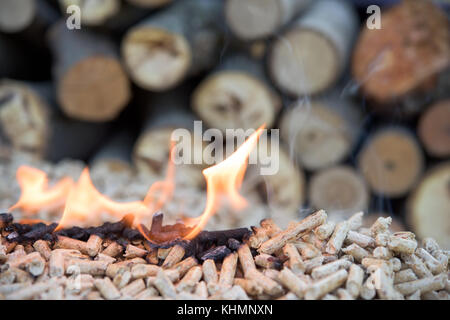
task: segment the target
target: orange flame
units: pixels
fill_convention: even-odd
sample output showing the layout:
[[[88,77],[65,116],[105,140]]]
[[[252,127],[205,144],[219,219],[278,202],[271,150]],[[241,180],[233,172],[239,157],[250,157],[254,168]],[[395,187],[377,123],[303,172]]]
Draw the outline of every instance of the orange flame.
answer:
[[[99,192],[95,187],[92,182],[89,175],[89,171],[86,167],[83,171],[77,183],[70,191],[67,198],[63,216],[57,228],[57,230],[71,226],[78,221],[88,221],[92,224],[95,224],[95,219],[99,219],[104,212],[118,218],[121,218],[129,213],[133,213],[138,216],[148,212],[148,208],[140,201],[122,203],[113,201]]]
[[[17,172],[17,179],[22,191],[20,199],[10,210],[21,208],[27,212],[34,213],[43,209],[55,209],[65,205],[63,215],[56,230],[69,227],[81,221],[91,225],[102,222],[101,215],[106,214],[120,219],[129,213],[133,213],[137,221],[137,225],[143,236],[139,223],[143,217],[150,217],[164,206],[167,201],[172,197],[175,187],[174,143],[172,142],[169,162],[165,180],[154,183],[149,189],[144,201],[122,202],[116,202],[103,195],[96,189],[91,180],[88,168],[84,169],[79,179],[76,183],[70,178],[61,179],[56,185],[48,188],[48,179],[45,173],[37,169],[24,166],[19,168]],[[238,191],[241,186],[247,167],[247,161],[250,154],[256,145],[264,127],[263,126],[247,139],[243,145],[224,161],[203,171],[207,184],[207,201],[205,210],[200,217],[188,221],[195,227],[184,239],[194,239],[206,225],[211,216],[215,213],[220,202],[221,196],[226,195],[235,209],[242,209],[248,204]]]
[[[19,208],[28,213],[35,213],[41,210],[53,210],[64,206],[67,197],[74,184],[73,180],[69,178],[64,178],[51,188],[48,187],[48,179],[45,172],[26,166],[22,166],[17,170],[16,177],[21,189],[21,196],[17,203],[9,209],[11,211]]]
[[[211,216],[215,213],[219,204],[221,195],[226,195],[235,209],[238,210],[242,209],[247,205],[247,201],[237,192],[241,186],[247,167],[247,161],[250,154],[256,145],[265,127],[261,126],[254,134],[249,137],[243,145],[224,161],[212,167],[208,168],[203,171],[207,184],[207,200],[206,207],[202,215],[198,218],[193,220],[196,222],[195,228],[184,238],[189,240],[194,238],[203,230]]]

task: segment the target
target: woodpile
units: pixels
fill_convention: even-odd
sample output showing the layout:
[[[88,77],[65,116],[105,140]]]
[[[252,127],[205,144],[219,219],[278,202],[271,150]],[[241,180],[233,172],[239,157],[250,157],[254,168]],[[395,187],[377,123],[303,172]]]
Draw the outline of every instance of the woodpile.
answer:
[[[359,213],[336,225],[327,221],[327,214],[322,209],[291,225],[288,229],[281,229],[270,220],[261,221],[261,227],[255,228],[247,239],[243,238],[241,230],[206,233],[203,237],[211,240],[220,234],[226,239],[226,255],[197,257],[188,252],[189,245],[171,245],[165,249],[150,247],[146,241],[135,240],[125,246],[115,241],[92,234],[85,241],[59,236],[53,241],[36,240],[32,245],[17,243],[9,246],[3,236],[0,248],[0,295],[6,300],[63,300],[122,300],[126,299],[147,300],[175,299],[180,300],[248,300],[253,299],[304,300],[353,300],[357,299],[420,300],[447,300],[450,294],[448,274],[449,252],[441,249],[433,239],[425,238],[420,245],[411,232],[389,232],[390,218],[379,218],[368,228],[362,228],[363,214]],[[6,216],[2,216],[2,235],[8,238],[5,228],[9,223]]]
[[[47,172],[50,186],[66,175],[77,181],[84,167],[89,166],[92,184],[113,201],[143,200],[154,181],[173,180],[173,198],[162,207],[170,224],[184,218],[197,218],[207,202],[204,169],[218,163],[207,143],[216,141],[209,128],[229,138],[228,129],[247,131],[265,125],[270,130],[268,150],[277,139],[279,130],[278,172],[262,177],[258,170],[267,163],[251,164],[240,190],[250,205],[241,211],[221,206],[206,228],[210,230],[256,226],[260,220],[273,219],[253,229],[266,241],[312,210],[325,209],[330,221],[321,225],[313,236],[283,244],[276,252],[262,252],[253,258],[254,269],[247,253],[221,245],[212,254],[235,253],[216,266],[224,275],[214,274],[212,264],[190,266],[179,286],[173,273],[149,271],[155,279],[132,284],[132,269],[92,281],[90,298],[114,298],[132,296],[144,286],[142,296],[189,297],[186,293],[208,297],[281,297],[336,298],[354,297],[362,273],[355,264],[364,271],[361,297],[374,297],[374,290],[365,287],[368,275],[362,259],[400,258],[396,242],[405,243],[396,236],[390,249],[385,233],[379,237],[350,230],[343,223],[355,212],[367,212],[370,219],[392,216],[394,233],[410,228],[420,241],[432,236],[442,249],[449,249],[448,163],[450,152],[450,80],[450,30],[445,8],[427,0],[380,1],[382,29],[369,29],[366,23],[368,6],[340,0],[153,0],[1,0],[0,5],[0,177],[0,211],[7,211],[21,195],[15,172],[24,164]],[[191,164],[177,164],[171,172],[171,138],[175,129],[183,129],[192,137],[191,152],[202,156]],[[299,255],[312,282],[328,271],[311,271],[338,258],[330,280],[319,284],[307,294],[308,280],[298,276],[302,270]],[[13,213],[19,218],[58,222],[63,209],[39,211],[35,217],[20,209]],[[68,30],[69,7],[78,6],[81,11],[81,29]],[[17,256],[38,251],[47,262],[64,260],[57,254],[51,260],[41,241],[35,251],[19,245]],[[376,297],[417,297],[419,293],[393,287],[397,291],[375,291]],[[139,259],[144,247],[121,247],[126,260]],[[8,276],[23,279],[33,276],[21,261]],[[91,273],[103,275],[106,257],[97,253]],[[47,285],[36,286],[36,292],[45,292],[44,297],[60,296],[64,283],[50,293]],[[43,261],[35,254],[31,256],[33,273],[39,273]],[[353,261],[337,246],[346,231],[350,236],[344,239]],[[234,287],[228,294],[211,288],[210,282]],[[274,269],[286,262],[289,269],[274,277]],[[151,261],[163,262],[165,252],[161,249],[160,255],[153,254]],[[92,267],[77,260],[73,265],[85,271]],[[444,295],[433,289],[421,298]],[[51,270],[57,274],[65,273],[60,264]],[[381,275],[380,281],[391,281],[392,274]],[[333,240],[323,251],[318,243]],[[398,275],[416,281],[408,271]],[[202,129],[196,132],[194,121],[201,121]],[[104,255],[120,250],[114,244]],[[419,259],[429,259],[421,250],[417,252]],[[351,275],[349,289],[344,281]],[[134,272],[147,272],[146,266]]]

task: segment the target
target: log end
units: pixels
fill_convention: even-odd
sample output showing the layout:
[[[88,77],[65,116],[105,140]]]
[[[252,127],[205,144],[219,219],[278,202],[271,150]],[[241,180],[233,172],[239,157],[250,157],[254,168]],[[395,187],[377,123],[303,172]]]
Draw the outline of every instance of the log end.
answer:
[[[80,120],[96,122],[108,121],[114,119],[122,110],[126,105],[131,97],[130,86],[127,76],[121,65],[116,59],[98,55],[82,60],[76,64],[65,73],[58,87],[58,98],[61,104],[63,111],[70,117]]]
[[[35,154],[42,155],[47,145],[47,138],[49,134],[49,109],[45,102],[33,91],[25,85],[15,81],[4,80],[0,84],[0,132],[6,136],[13,147],[25,151],[30,151]]]
[[[313,207],[318,208],[322,208],[331,214],[335,212],[346,214],[353,214],[354,212],[367,211],[369,200],[369,193],[364,181],[351,167],[341,166],[335,167],[323,170],[314,175],[310,183],[309,192],[309,198]]]
[[[420,119],[418,129],[418,134],[428,153],[434,157],[443,158],[450,156],[450,100],[445,100],[437,103],[429,108]]]
[[[450,162],[445,162],[432,170],[428,173],[416,189],[410,196],[408,200],[407,211],[407,219],[408,223],[419,238],[423,239],[427,237],[433,237],[443,249],[450,249],[450,192]]]
[[[423,170],[424,162],[422,151],[414,137],[405,130],[393,127],[382,130],[373,136],[368,142],[359,155],[358,164],[368,184],[374,192],[392,197],[400,197],[409,191],[415,184],[419,178]]]
[[[162,29],[145,26],[132,29],[126,36],[122,44],[122,52],[125,63],[131,77],[135,83],[146,90],[155,91],[165,91],[179,84],[186,75],[191,65],[191,49],[189,44],[183,36]]]
[[[281,90],[290,95],[294,96],[298,96],[306,94],[316,94],[326,89],[336,81],[341,69],[341,59],[339,53],[333,43],[322,34],[313,30],[298,28],[294,28],[283,37],[274,43],[270,57],[269,66],[270,73],[275,83]]]
[[[36,4],[34,0],[24,0],[20,1],[14,0],[2,0],[0,3],[0,31],[8,33],[14,33],[19,32],[23,30],[29,26],[33,21],[35,16],[36,10]]]
[[[217,128],[225,132],[226,129],[237,128],[248,129],[253,128],[257,128],[265,123],[269,129],[274,123],[277,112],[281,106],[281,100],[266,84],[246,73],[234,71],[222,71],[211,76],[202,83],[195,91],[192,98],[193,109],[210,127]]]
[[[369,29],[364,26],[356,46],[353,57],[352,68],[355,79],[362,85],[362,89],[365,94],[381,104],[389,102],[413,91],[437,73],[445,69],[450,63],[450,40],[449,25],[445,13],[429,1],[403,1],[381,15],[382,29]]]
[[[225,6],[225,17],[228,25],[234,34],[238,37],[244,40],[249,40],[261,38],[269,36],[275,32],[283,22],[281,9],[278,1],[268,0],[227,0]]]
[[[346,119],[329,106],[316,101],[310,104],[302,101],[293,105],[291,109],[282,116],[280,127],[283,140],[291,147],[300,163],[305,169],[312,170],[316,170],[330,166],[339,162],[345,158],[351,150],[353,145],[353,140],[351,130]]]

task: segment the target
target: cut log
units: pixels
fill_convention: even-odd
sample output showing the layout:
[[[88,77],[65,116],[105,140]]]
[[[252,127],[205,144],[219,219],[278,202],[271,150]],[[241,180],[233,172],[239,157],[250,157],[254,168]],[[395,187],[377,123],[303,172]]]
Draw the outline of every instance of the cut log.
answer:
[[[139,173],[153,177],[157,179],[165,176],[167,169],[167,165],[170,159],[170,149],[172,132],[176,129],[186,129],[190,132],[192,145],[191,152],[191,164],[181,164],[175,166],[176,177],[177,183],[192,186],[204,186],[204,179],[201,171],[206,166],[203,164],[194,164],[194,154],[198,154],[203,155],[203,146],[202,141],[199,145],[194,143],[194,116],[189,112],[188,103],[188,94],[184,87],[178,89],[163,93],[152,95],[150,100],[146,106],[148,111],[145,117],[144,125],[140,135],[134,147],[133,156],[133,161]]]
[[[183,0],[150,17],[128,31],[122,43],[122,54],[129,73],[134,82],[139,86],[150,91],[164,91],[174,87],[178,84],[188,75],[193,75],[211,68],[219,58],[222,32],[220,27],[221,5],[220,1],[200,0]]]
[[[350,216],[356,212],[363,211],[367,212],[369,201],[369,192],[363,179],[353,168],[346,166],[338,166],[318,171],[312,178],[309,187],[309,197],[310,205],[315,208],[321,208],[332,214],[346,215]]]
[[[289,146],[291,154],[295,155],[301,166],[308,170],[316,170],[334,165],[344,160],[352,151],[360,134],[361,129],[362,117],[358,108],[353,105],[351,101],[339,98],[338,96],[330,95],[329,97],[311,102],[301,100],[294,103],[282,116],[280,125],[281,131],[281,136],[285,143]]]
[[[412,194],[408,200],[407,211],[407,220],[413,231],[418,237],[422,239],[427,237],[431,237],[435,239],[443,249],[450,250],[450,232],[449,234],[450,225],[450,162],[445,162],[430,170],[426,175]]]
[[[269,59],[269,70],[275,84],[284,92],[292,96],[299,96],[305,94],[316,94],[332,86],[338,79],[347,64],[354,37],[358,28],[358,19],[353,7],[345,1],[333,0],[322,0],[314,3],[309,10],[296,20],[285,34],[274,42]]]
[[[49,125],[49,112],[47,104],[43,99],[24,84],[18,82],[8,81],[2,81],[0,84],[0,118],[2,134],[7,137],[10,143],[14,148],[42,155],[47,144],[49,133],[48,129]]]
[[[418,134],[426,150],[432,157],[445,158],[450,156],[450,99],[439,102],[433,105],[421,116],[418,127]]]
[[[290,21],[310,4],[312,0],[227,0],[225,4],[225,15],[228,26],[237,37],[244,40],[252,40],[270,36],[277,32],[281,27]]]
[[[270,216],[279,226],[286,226],[289,222],[298,217],[301,208],[305,200],[305,179],[303,171],[293,163],[285,149],[280,144],[279,149],[279,156],[278,171],[272,175],[261,175],[260,168],[249,167],[249,177],[256,176],[255,180],[263,198],[270,208]],[[267,149],[271,151],[271,143],[267,140]],[[259,149],[265,140],[262,137],[258,147]],[[269,152],[267,156],[271,157],[271,153]],[[276,161],[276,156],[273,160]]]
[[[19,1],[15,0],[2,0],[0,3],[0,31],[4,32],[11,33],[19,32],[25,29],[33,22],[36,11],[36,4],[35,0],[23,0]]]
[[[61,114],[54,101],[54,91],[52,85],[48,83],[38,84],[30,84],[14,81],[5,80],[0,83],[0,122],[3,133],[14,148],[32,153],[48,160],[57,161],[68,158],[86,159],[99,145],[108,132],[109,125],[89,123],[68,119]]]
[[[446,68],[450,62],[450,39],[449,24],[445,13],[437,7],[431,1],[421,0],[403,1],[384,12],[381,17],[382,29],[369,29],[364,25],[354,52],[352,67],[353,74],[356,80],[360,84],[364,94],[375,101],[377,109],[385,109],[395,105],[395,100],[400,99],[416,90],[422,91],[429,87],[427,83],[438,73]]]
[[[53,71],[58,84],[58,100],[65,114],[75,119],[96,122],[102,122],[111,120],[117,117],[129,101],[131,93],[128,78],[117,57],[115,47],[108,39],[98,34],[92,33],[86,30],[68,30],[63,21],[51,28],[49,35],[50,44],[56,60]]]
[[[174,0],[125,0],[129,3],[138,7],[147,8],[155,8],[163,6],[168,4],[172,2]]]
[[[391,197],[400,197],[407,193],[417,182],[423,170],[424,164],[423,154],[419,145],[414,136],[405,129],[398,127],[389,127],[381,130],[368,139],[358,157],[358,163],[359,167],[371,189],[376,193]]]
[[[272,127],[277,114],[281,107],[281,99],[270,86],[269,82],[265,77],[263,67],[259,62],[249,58],[244,55],[234,55],[227,58],[217,70],[200,84],[194,92],[192,98],[192,106],[197,115],[210,127],[219,129],[224,132],[228,129],[235,129],[240,128],[247,129],[252,128],[256,129],[265,123],[268,128]]]
[[[74,5],[79,7],[81,12],[81,21],[82,25],[91,26],[98,26],[103,24],[109,19],[119,12],[121,3],[120,0],[110,0],[106,1],[102,0],[92,0],[88,1],[82,0],[58,0],[60,6],[63,13],[65,14],[68,7]]]

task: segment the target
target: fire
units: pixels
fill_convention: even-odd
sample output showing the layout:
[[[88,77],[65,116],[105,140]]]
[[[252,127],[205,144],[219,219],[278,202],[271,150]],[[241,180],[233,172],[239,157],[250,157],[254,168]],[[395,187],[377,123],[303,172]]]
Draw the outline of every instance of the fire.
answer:
[[[49,188],[47,175],[40,170],[24,166],[20,167],[17,172],[17,177],[22,193],[18,202],[9,210],[20,209],[29,213],[35,213],[42,209],[52,210],[64,207],[63,215],[58,225],[57,230],[75,225],[81,221],[90,226],[101,222],[103,213],[120,220],[127,214],[131,213],[135,216],[138,229],[143,217],[149,217],[162,208],[167,201],[172,197],[175,187],[175,166],[173,161],[174,145],[172,143],[167,172],[165,180],[154,183],[149,189],[144,201],[122,202],[117,202],[100,193],[93,184],[90,177],[88,168],[84,169],[79,179],[76,183],[70,178],[64,178]],[[184,239],[193,239],[203,229],[220,204],[220,200],[225,196],[236,210],[246,207],[247,202],[238,192],[241,186],[247,167],[247,161],[250,154],[255,147],[265,126],[263,126],[247,139],[243,145],[224,161],[203,171],[207,184],[207,198],[205,210],[198,218],[188,220],[193,229]]]
[[[207,200],[206,207],[203,213],[199,218],[195,219],[195,227],[185,238],[189,240],[195,238],[202,230],[206,225],[210,217],[215,213],[220,202],[221,195],[226,195],[233,207],[238,210],[243,208],[247,205],[247,201],[237,192],[241,186],[247,167],[247,161],[250,154],[255,147],[265,127],[263,126],[251,135],[243,145],[224,161],[212,167],[208,168],[203,171],[207,184]]]
[[[86,167],[82,173],[78,182],[70,191],[67,198],[63,216],[59,224],[57,229],[65,228],[71,226],[78,221],[88,221],[91,225],[96,223],[96,220],[100,218],[102,214],[106,213],[111,215],[120,219],[128,213],[133,213],[138,216],[145,214],[148,210],[146,206],[140,201],[122,203],[113,201],[99,192],[95,187],[92,182],[89,175],[89,171]]]
[[[69,178],[64,178],[55,185],[50,188],[48,186],[48,179],[45,173],[37,169],[25,166],[21,166],[17,171],[16,176],[18,182],[21,189],[21,196],[17,203],[9,209],[11,211],[20,208],[24,211],[30,213],[35,213],[41,210],[53,210],[64,206],[67,197],[74,184],[73,180]]]

